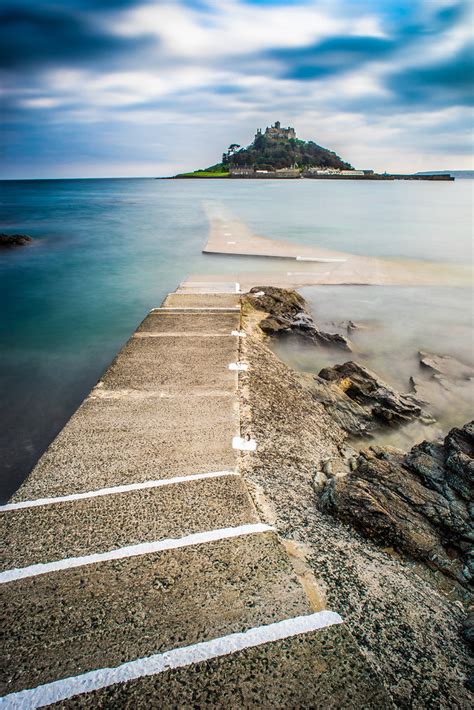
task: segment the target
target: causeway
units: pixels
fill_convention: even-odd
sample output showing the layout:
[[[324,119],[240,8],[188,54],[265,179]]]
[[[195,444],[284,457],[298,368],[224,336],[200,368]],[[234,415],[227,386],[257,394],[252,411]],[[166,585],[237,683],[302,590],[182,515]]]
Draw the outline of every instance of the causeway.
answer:
[[[239,371],[228,366],[239,362],[241,333],[239,284],[188,284],[169,296],[147,316],[8,504],[0,509],[4,548],[0,575],[4,632],[0,708],[190,708],[391,707],[376,673],[361,654],[337,611],[313,606],[274,528],[260,518],[239,469],[242,458],[253,454],[232,448],[233,437],[241,436],[239,412]]]

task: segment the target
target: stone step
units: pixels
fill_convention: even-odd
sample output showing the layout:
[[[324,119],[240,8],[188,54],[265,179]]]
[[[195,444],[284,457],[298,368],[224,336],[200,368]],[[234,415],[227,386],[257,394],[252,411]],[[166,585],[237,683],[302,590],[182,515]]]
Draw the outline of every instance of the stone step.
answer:
[[[216,293],[229,294],[238,294],[240,290],[240,285],[234,281],[229,282],[223,281],[207,281],[203,280],[197,281],[187,280],[180,284],[179,288],[175,290],[177,294],[212,294]]]
[[[164,300],[162,306],[167,307],[196,308],[212,308],[235,307],[240,307],[240,295],[235,293],[229,294],[208,294],[182,293],[184,294],[170,293]]]
[[[293,708],[309,708],[387,710],[395,707],[377,675],[366,662],[345,626],[339,624],[248,648],[207,660],[122,682],[109,684],[98,690],[74,696],[51,707],[103,710],[110,708],[132,709],[146,707],[191,710],[195,708],[274,708],[278,710]],[[43,695],[61,692],[65,694],[77,692],[79,684],[67,681],[61,689],[43,689]],[[100,682],[108,683],[106,673]]]
[[[179,334],[184,333],[225,335],[229,335],[231,331],[240,327],[240,311],[224,313],[220,311],[205,311],[181,312],[161,310],[153,310],[146,318],[139,327],[136,333],[174,333]]]
[[[118,548],[170,538],[178,538],[203,531],[252,524],[259,521],[243,480],[236,474],[224,473],[211,478],[187,479],[174,484],[161,480],[153,487],[110,493],[79,499],[53,502],[33,507],[0,510],[0,523],[4,545],[0,569],[6,570],[73,557],[101,553]]]
[[[266,532],[104,562],[49,573],[5,583],[1,587],[4,603],[3,685],[2,694],[18,691],[104,667],[113,667],[132,660],[296,616],[312,611],[282,547],[274,533]]]
[[[209,338],[196,335],[185,338],[178,335],[161,338],[131,338],[111,365],[104,376],[101,383],[106,389],[120,390],[129,389],[174,393],[219,392],[235,392],[237,381],[235,375],[228,370],[228,363],[235,361],[238,351],[238,339],[230,335]]]
[[[191,390],[171,395],[144,392],[108,391],[98,388],[83,403],[42,457],[23,485],[12,498],[13,502],[89,491],[101,488],[177,476],[224,470],[234,470],[238,460],[238,453],[232,449],[232,437],[239,433],[238,401],[233,393],[206,393],[204,389],[195,396]],[[234,379],[237,373],[229,373]]]

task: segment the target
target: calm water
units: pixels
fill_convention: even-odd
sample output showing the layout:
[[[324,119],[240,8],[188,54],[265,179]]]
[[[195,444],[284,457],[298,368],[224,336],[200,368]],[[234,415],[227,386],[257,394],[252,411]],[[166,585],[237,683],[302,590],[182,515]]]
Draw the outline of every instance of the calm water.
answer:
[[[358,183],[325,181],[171,181],[126,179],[115,180],[26,181],[1,183],[1,231],[27,233],[36,238],[33,246],[0,254],[1,337],[0,402],[0,469],[2,499],[7,498],[23,479],[145,314],[192,271],[221,272],[238,268],[262,270],[262,261],[201,255],[208,231],[203,203],[219,202],[263,236],[281,238],[363,254],[419,258],[464,264],[471,260],[471,180],[448,183]],[[412,357],[418,335],[433,334],[439,341],[437,351],[469,354],[469,295],[465,289],[405,289],[333,287],[306,291],[320,321],[343,318],[398,322],[392,333],[411,332],[409,344],[400,338],[400,358]],[[366,346],[385,369],[395,367],[392,379],[406,379],[387,354],[387,340],[379,344],[376,337]],[[305,369],[318,368],[321,354],[305,353]],[[358,297],[371,303],[370,314],[356,306]],[[285,356],[301,358],[295,351]]]

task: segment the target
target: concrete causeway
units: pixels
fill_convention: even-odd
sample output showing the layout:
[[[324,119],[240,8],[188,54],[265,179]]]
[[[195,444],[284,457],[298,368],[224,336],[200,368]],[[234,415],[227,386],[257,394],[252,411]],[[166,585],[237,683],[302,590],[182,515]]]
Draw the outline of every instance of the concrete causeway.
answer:
[[[5,635],[0,706],[7,708],[67,707],[110,708],[273,707],[391,707],[375,672],[366,662],[337,613],[312,606],[285,548],[272,528],[260,519],[239,470],[240,457],[253,455],[232,449],[232,437],[241,435],[239,415],[239,372],[228,367],[239,360],[240,311],[239,284],[187,284],[151,311],[8,504],[0,509],[5,547],[0,574]]]

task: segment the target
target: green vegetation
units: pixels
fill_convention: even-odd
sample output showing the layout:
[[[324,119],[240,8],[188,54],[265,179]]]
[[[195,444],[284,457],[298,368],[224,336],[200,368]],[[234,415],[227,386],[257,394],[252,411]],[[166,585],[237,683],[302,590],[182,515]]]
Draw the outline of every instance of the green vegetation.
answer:
[[[343,161],[334,152],[324,148],[312,141],[305,141],[295,138],[277,137],[267,132],[263,134],[258,132],[252,144],[239,150],[229,151],[223,155],[223,165],[228,166],[250,167],[263,170],[274,170],[295,167],[302,169],[314,167],[345,169],[351,169],[351,165]]]
[[[229,171],[227,166],[225,166],[221,163],[203,169],[194,171],[186,173],[179,174],[174,177],[178,178],[219,178],[228,177]]]
[[[296,168],[303,171],[313,167],[338,169],[343,170],[352,169],[351,165],[343,160],[335,153],[311,141],[304,141],[297,138],[293,128],[282,128],[277,121],[274,126],[268,127],[263,134],[259,129],[252,143],[248,146],[243,148],[238,144],[232,143],[222,157],[222,162],[204,169],[176,175],[177,178],[221,178],[228,177],[229,171],[234,168],[246,168],[250,170],[263,170],[270,171],[283,169]]]

